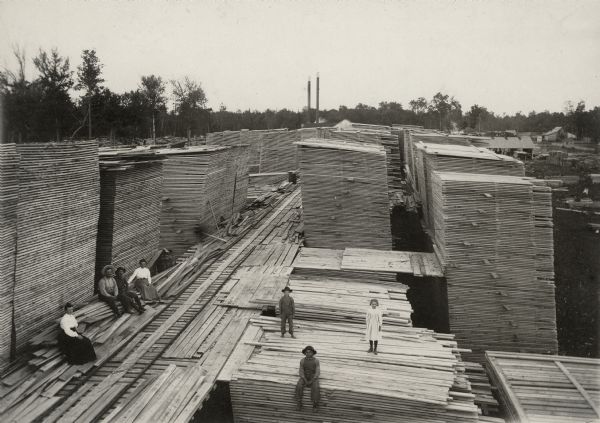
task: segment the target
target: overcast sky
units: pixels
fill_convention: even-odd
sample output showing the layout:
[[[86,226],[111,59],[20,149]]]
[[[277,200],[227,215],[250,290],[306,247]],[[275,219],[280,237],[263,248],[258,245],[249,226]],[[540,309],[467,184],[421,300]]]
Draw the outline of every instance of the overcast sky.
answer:
[[[69,57],[74,70],[79,63],[82,49],[95,49],[104,67],[105,85],[117,92],[135,89],[142,75],[155,74],[169,80],[187,75],[201,83],[213,108],[223,104],[229,109],[300,109],[306,105],[306,83],[309,76],[313,78],[313,108],[315,74],[321,72],[321,108],[351,107],[360,102],[376,106],[381,101],[397,101],[408,107],[409,100],[422,96],[429,99],[438,91],[456,96],[465,110],[475,103],[486,106],[497,113],[563,110],[566,100],[584,100],[588,106],[600,106],[600,0],[526,1],[360,1],[308,0],[286,1],[48,1],[0,0],[0,64],[15,68],[11,47],[16,44],[24,47],[30,59],[39,49],[57,47],[60,53]],[[33,64],[29,61],[29,72],[33,76]]]

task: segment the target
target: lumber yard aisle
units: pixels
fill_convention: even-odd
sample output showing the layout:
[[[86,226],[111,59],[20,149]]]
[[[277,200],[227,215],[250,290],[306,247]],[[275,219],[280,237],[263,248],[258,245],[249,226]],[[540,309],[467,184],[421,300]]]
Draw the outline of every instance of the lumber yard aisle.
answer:
[[[37,419],[48,422],[129,421],[161,421],[189,421],[213,388],[215,378],[239,339],[249,317],[260,313],[255,310],[228,309],[218,305],[217,293],[255,249],[275,239],[281,240],[278,260],[285,253],[281,261],[291,261],[293,257],[288,255],[298,244],[298,237],[293,227],[300,222],[291,218],[300,204],[300,194],[297,190],[287,194],[274,196],[275,205],[257,213],[256,220],[235,239],[222,246],[221,255],[206,268],[196,268],[203,255],[195,254],[172,270],[159,286],[162,292],[175,290],[180,292],[167,305],[157,307],[149,314],[128,317],[135,322],[125,330],[119,331],[127,317],[121,317],[103,332],[107,347],[97,349],[99,360],[91,365],[70,366],[62,362],[60,355],[42,365],[32,374],[22,368],[12,373],[9,387],[4,383],[0,405],[0,418],[4,421],[31,421]]]

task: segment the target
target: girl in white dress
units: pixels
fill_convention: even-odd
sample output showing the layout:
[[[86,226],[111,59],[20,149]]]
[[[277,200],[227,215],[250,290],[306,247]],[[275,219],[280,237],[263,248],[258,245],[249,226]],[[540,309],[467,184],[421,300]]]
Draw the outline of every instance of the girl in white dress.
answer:
[[[366,337],[369,341],[370,347],[368,351],[377,354],[378,341],[382,340],[381,339],[382,325],[382,311],[378,308],[379,304],[377,299],[371,299],[370,303],[370,307],[366,314]]]

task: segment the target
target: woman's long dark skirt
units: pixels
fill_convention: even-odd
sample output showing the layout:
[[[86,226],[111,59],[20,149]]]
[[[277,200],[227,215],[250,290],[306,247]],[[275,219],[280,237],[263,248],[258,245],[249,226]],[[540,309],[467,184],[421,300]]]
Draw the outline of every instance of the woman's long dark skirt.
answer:
[[[77,337],[71,337],[65,334],[64,331],[60,330],[58,338],[59,349],[66,355],[69,364],[82,364],[96,360],[96,355],[92,343],[87,337],[83,336],[81,339]]]

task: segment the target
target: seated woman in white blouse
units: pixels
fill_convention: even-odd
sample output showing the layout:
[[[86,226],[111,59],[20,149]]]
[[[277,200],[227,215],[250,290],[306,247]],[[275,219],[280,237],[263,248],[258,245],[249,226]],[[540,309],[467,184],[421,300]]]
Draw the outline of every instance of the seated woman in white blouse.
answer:
[[[96,355],[91,341],[86,337],[80,334],[77,330],[78,324],[73,312],[73,307],[71,303],[67,303],[64,308],[65,313],[60,321],[60,329],[58,337],[58,342],[59,350],[65,354],[69,364],[82,364],[96,360]]]
[[[140,294],[143,300],[147,302],[153,302],[157,301],[161,303],[161,299],[157,290],[152,284],[152,280],[150,271],[147,267],[147,263],[143,258],[139,262],[140,267],[136,268],[128,280],[128,284],[134,283],[132,284]]]

